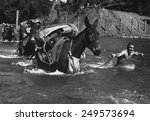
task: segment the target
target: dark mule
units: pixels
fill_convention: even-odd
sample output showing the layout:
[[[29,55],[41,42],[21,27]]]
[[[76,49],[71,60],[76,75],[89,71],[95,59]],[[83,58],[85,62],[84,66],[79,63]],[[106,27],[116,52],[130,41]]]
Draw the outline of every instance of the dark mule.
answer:
[[[65,73],[74,73],[80,71],[80,67],[79,63],[80,57],[83,52],[86,49],[84,48],[89,48],[93,53],[93,54],[97,56],[100,55],[101,51],[100,47],[98,43],[99,38],[99,34],[96,28],[98,24],[98,20],[95,21],[93,25],[89,23],[89,21],[87,17],[85,17],[85,22],[86,28],[81,32],[72,40],[70,40],[64,37],[61,38],[52,49],[51,52],[51,58],[53,63],[49,64],[49,59],[48,59],[44,56],[43,58],[42,53],[40,56],[40,54],[36,56],[37,62],[41,67],[43,66],[50,71],[53,71],[58,70]]]
[[[2,33],[3,41],[8,40],[8,41],[12,41],[13,35],[12,27],[10,26],[6,26],[5,25],[4,30]]]
[[[20,25],[19,35],[19,39],[18,48],[19,55],[28,56],[30,56],[35,53],[35,42],[36,44],[35,39],[35,37],[37,33],[37,29],[38,29],[36,25],[37,24],[32,22],[30,23],[29,23],[31,28],[30,31],[30,33],[28,33],[26,32],[26,28]]]
[[[25,28],[20,28],[19,33],[19,38],[18,49],[19,55],[29,56],[33,54],[35,51],[35,44],[34,40],[31,40],[31,35],[27,36],[24,36],[24,32],[25,34],[24,29]]]
[[[42,63],[44,63],[44,66],[46,62],[46,65],[51,63],[51,60],[49,60],[49,55],[47,55],[51,53],[51,50],[60,39],[62,40],[61,37],[66,37],[70,39],[72,39],[78,34],[78,30],[76,26],[72,24],[67,24],[65,25],[59,25],[45,29],[41,31],[40,30],[41,34],[38,35],[40,36],[36,36],[35,39],[36,45],[35,43],[36,48],[36,52],[29,58],[32,58],[35,54],[37,59],[38,60],[40,59],[38,58],[42,56],[41,61],[40,61],[36,61],[39,62],[38,64],[38,65],[42,65],[43,68],[43,64],[39,64],[42,61]],[[43,61],[42,57],[46,59]],[[45,41],[43,42],[42,40],[43,40]],[[45,38],[43,39],[41,38]]]

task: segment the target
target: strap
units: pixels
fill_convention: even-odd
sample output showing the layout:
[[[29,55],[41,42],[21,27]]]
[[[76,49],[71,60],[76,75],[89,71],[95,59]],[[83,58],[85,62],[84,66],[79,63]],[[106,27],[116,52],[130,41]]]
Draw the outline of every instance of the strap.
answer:
[[[71,51],[72,43],[73,39],[70,44],[70,48],[68,54],[72,60],[72,56],[73,58]]]

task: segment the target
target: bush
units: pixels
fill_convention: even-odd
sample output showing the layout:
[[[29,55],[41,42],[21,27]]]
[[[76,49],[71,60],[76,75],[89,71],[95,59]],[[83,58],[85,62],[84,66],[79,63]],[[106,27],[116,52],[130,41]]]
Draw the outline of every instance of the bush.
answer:
[[[16,17],[16,11],[19,10],[19,20],[22,21],[29,19],[30,19],[46,16],[49,14],[50,9],[52,5],[52,2],[49,0],[0,0],[0,12],[1,16],[0,19],[0,23],[4,22],[7,23],[15,23]]]

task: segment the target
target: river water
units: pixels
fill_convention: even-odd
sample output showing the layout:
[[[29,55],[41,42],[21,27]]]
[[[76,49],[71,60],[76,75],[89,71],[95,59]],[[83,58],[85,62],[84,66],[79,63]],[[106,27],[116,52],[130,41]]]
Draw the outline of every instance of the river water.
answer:
[[[81,72],[76,74],[71,74],[67,75],[57,71],[53,73],[47,72],[43,70],[36,68],[32,61],[22,57],[19,57],[15,54],[17,42],[0,42],[0,103],[3,104],[17,104],[15,103],[22,104],[142,104],[146,104],[150,103],[150,40],[146,39],[137,39],[125,38],[127,39],[119,38],[101,38],[100,41],[103,52],[99,57],[95,57],[91,55],[87,49],[86,51],[88,54],[86,58],[81,60]],[[125,68],[116,68],[114,67],[116,60],[115,58],[110,60],[107,64],[105,64],[109,59],[111,54],[115,52],[119,52],[123,49],[125,49],[128,42],[133,42],[135,45],[135,51],[144,53],[144,57],[138,56],[133,58],[132,61],[135,66],[129,65]]]

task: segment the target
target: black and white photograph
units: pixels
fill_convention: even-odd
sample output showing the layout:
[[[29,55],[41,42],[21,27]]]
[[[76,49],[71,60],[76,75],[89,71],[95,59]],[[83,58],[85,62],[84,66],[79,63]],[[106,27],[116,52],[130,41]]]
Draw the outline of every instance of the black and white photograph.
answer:
[[[0,0],[0,104],[150,104],[150,0]]]

